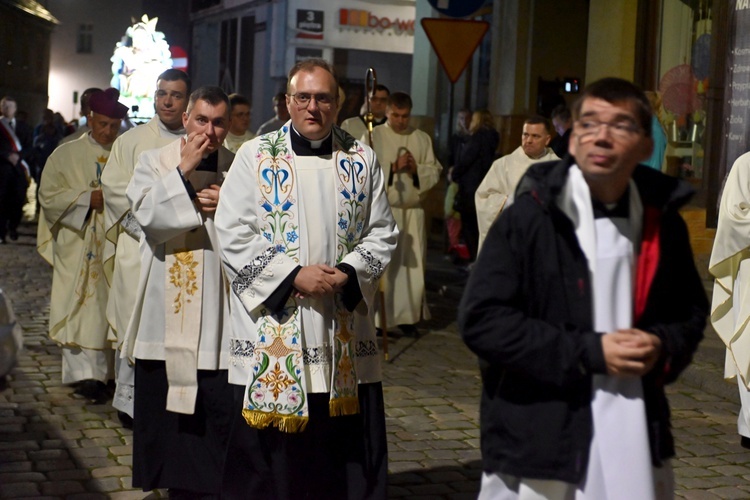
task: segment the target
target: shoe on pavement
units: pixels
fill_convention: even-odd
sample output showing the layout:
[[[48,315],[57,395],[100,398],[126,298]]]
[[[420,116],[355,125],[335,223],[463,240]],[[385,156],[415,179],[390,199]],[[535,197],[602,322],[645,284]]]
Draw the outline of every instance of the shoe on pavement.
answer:
[[[133,429],[133,418],[125,412],[119,411],[117,413],[118,418],[120,422],[124,429],[125,428],[131,430]]]
[[[398,326],[405,336],[419,337],[419,332],[416,326],[412,324],[400,324]]]
[[[74,394],[80,395],[94,404],[103,404],[107,402],[110,396],[110,393],[106,385],[100,381],[92,379],[82,380],[75,388]]]

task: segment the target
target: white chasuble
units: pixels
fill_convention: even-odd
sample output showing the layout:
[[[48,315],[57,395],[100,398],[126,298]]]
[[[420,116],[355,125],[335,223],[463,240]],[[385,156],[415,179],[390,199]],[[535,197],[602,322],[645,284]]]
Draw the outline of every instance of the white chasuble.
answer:
[[[276,426],[283,431],[294,432],[304,429],[307,419],[306,395],[311,392],[330,393],[330,415],[350,414],[357,411],[356,384],[380,381],[380,361],[370,314],[378,281],[393,249],[397,234],[383,190],[382,173],[371,150],[337,128],[333,128],[333,153],[325,156],[298,156],[293,153],[288,124],[277,131],[258,137],[241,148],[224,185],[216,219],[226,271],[232,283],[232,329],[230,383],[246,385],[244,415],[249,424],[257,427]],[[282,315],[273,316],[263,303],[298,266],[321,264],[332,266],[345,262],[355,270],[363,299],[351,314],[344,308],[338,294],[317,299],[289,297]]]
[[[532,164],[547,161],[552,161],[560,159],[548,147],[540,158],[533,159],[527,156],[520,145],[515,151],[494,161],[475,193],[475,202],[478,220],[479,236],[479,245],[480,249],[492,224],[502,211],[512,203],[516,188],[521,178]]]
[[[373,129],[374,149],[383,171],[387,194],[399,232],[399,240],[390,265],[384,276],[386,315],[390,327],[402,324],[414,324],[431,316],[427,307],[424,281],[427,235],[425,212],[421,205],[426,193],[438,183],[443,168],[435,157],[430,137],[421,130],[411,129],[402,134],[395,132],[387,123]],[[411,152],[417,164],[417,177],[407,173],[390,173],[390,167],[405,150]]]
[[[63,345],[100,350],[108,348],[107,335],[106,309],[108,290],[103,274],[102,262],[104,242],[103,214],[90,208],[91,192],[98,189],[100,178],[110,152],[97,143],[87,134],[56,149],[48,159],[40,184],[39,197],[41,208],[37,236],[37,245],[40,253],[53,267],[53,281],[50,302],[49,334],[52,339]]]

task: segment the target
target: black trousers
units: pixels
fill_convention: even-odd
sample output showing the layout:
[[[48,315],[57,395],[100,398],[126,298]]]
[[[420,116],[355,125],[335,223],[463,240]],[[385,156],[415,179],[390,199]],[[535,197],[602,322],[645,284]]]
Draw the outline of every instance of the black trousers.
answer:
[[[0,239],[4,239],[8,230],[16,231],[22,218],[24,205],[26,200],[26,190],[28,186],[25,175],[21,167],[15,167],[6,162],[0,162]]]
[[[330,417],[328,413],[329,394],[308,394],[310,420],[305,430],[299,433],[283,433],[274,428],[259,430],[248,426],[240,412],[244,387],[237,386],[234,419],[224,470],[222,488],[222,499],[245,499],[249,498],[278,499],[385,499],[387,494],[387,448],[383,393],[381,383],[359,385],[360,415]]]
[[[167,382],[165,362],[136,359],[135,380],[133,458],[133,485],[147,491],[158,488],[178,489],[208,495],[218,495],[233,407],[233,387],[228,382],[228,372],[224,370],[198,370],[198,395],[194,414],[188,415],[166,411]]]

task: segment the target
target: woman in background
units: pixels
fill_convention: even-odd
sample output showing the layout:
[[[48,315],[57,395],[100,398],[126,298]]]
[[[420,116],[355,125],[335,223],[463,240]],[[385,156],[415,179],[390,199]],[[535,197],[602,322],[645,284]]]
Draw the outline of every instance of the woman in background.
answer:
[[[500,137],[494,126],[493,116],[486,110],[478,110],[473,113],[469,128],[469,135],[464,144],[454,166],[449,173],[450,180],[458,184],[459,188],[456,206],[461,215],[462,232],[470,253],[471,260],[476,259],[479,235],[475,202],[474,198],[475,192],[487,173],[496,155]]]

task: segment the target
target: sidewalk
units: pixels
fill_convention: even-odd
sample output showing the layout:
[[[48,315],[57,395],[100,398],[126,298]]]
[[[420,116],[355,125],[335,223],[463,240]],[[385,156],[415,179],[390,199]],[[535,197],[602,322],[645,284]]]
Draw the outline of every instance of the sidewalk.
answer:
[[[130,490],[132,433],[121,428],[111,405],[92,406],[73,396],[71,389],[60,385],[60,350],[46,335],[51,270],[35,251],[35,225],[23,225],[19,242],[0,246],[0,285],[9,296],[24,330],[26,348],[5,389],[0,392],[0,498],[165,498],[165,492],[146,493]],[[465,277],[433,247],[428,253],[428,297],[433,318],[421,325],[419,338],[405,337],[393,332],[390,338],[390,361],[383,364],[389,448],[390,498],[476,499],[481,471],[479,447],[478,404],[481,389],[476,360],[461,341],[454,321]],[[737,400],[735,387],[722,381],[723,348],[714,335],[708,332],[691,369],[669,390],[678,455],[673,461],[678,497],[691,499],[750,498],[750,453],[739,446],[736,431]]]

